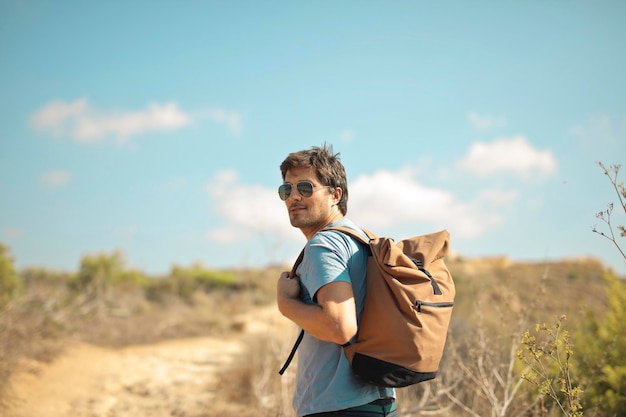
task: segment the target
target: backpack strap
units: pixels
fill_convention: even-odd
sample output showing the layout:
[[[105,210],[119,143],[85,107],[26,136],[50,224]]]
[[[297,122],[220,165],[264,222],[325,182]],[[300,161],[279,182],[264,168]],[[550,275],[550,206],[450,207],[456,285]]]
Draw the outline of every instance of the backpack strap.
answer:
[[[304,330],[301,330],[297,339],[286,361],[282,367],[279,371],[280,376],[281,374],[282,376],[292,361],[294,357],[298,347],[302,340],[304,335]]]
[[[279,371],[280,376],[281,374],[282,376],[292,361],[295,355],[297,349],[303,338],[304,334],[304,330],[301,330],[297,339],[293,346],[289,355],[286,361],[282,367]],[[293,265],[290,274],[290,278],[293,278],[297,276],[296,272],[297,268],[303,260],[304,254],[304,247]]]
[[[361,229],[365,234],[368,238],[367,240],[359,233],[352,229],[344,226],[331,226],[322,230],[334,230],[339,231],[352,237],[358,241],[366,245],[369,245],[369,242],[377,237],[374,233],[366,229]]]

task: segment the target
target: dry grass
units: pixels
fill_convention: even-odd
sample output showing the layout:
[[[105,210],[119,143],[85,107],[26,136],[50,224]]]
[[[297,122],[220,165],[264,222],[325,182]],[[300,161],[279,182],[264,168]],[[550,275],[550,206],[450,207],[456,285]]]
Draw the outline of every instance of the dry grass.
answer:
[[[276,277],[283,268],[276,267],[262,270],[236,270],[238,286],[207,292],[196,292],[184,300],[172,295],[162,295],[157,302],[147,301],[144,292],[135,287],[110,288],[103,300],[86,299],[71,293],[61,281],[28,281],[24,294],[0,313],[0,400],[9,376],[16,367],[28,360],[51,361],[62,351],[65,340],[78,340],[105,346],[123,346],[186,337],[227,334],[240,331],[242,324],[235,319],[239,314],[274,302],[274,288]],[[513,334],[524,326],[528,328],[541,321],[551,322],[562,313],[576,318],[584,308],[599,312],[603,310],[606,302],[602,265],[594,261],[568,261],[547,263],[517,263],[501,258],[489,260],[456,260],[448,263],[457,284],[457,298],[452,321],[450,347],[458,357],[473,361],[479,329],[490,337],[492,360],[502,363],[506,362]],[[293,342],[291,334],[267,334],[254,335],[247,343],[249,349],[233,367],[223,371],[218,394],[229,401],[220,410],[207,404],[204,412],[196,417],[231,415],[246,417],[291,415],[291,394],[293,390],[293,365],[282,378],[276,375]],[[450,353],[443,362],[439,378],[434,381],[398,391],[401,410],[406,415],[430,415],[453,416],[464,415],[458,408],[450,407],[451,400],[444,393],[452,388],[470,390],[471,386],[459,382],[458,366]],[[490,415],[487,404],[470,391],[457,395],[482,408],[485,415]]]
[[[273,277],[269,278],[274,269],[238,271],[240,281],[234,286],[207,291],[197,291],[183,299],[174,294],[160,294],[158,301],[148,301],[146,293],[141,287],[129,285],[112,286],[98,300],[75,292],[68,287],[69,275],[48,274],[44,277],[29,277],[25,284],[23,294],[0,310],[0,411],[3,403],[10,375],[18,367],[25,367],[30,361],[41,362],[51,362],[62,352],[68,341],[80,341],[102,346],[117,347],[158,342],[162,340],[233,333],[237,331],[236,316],[257,306],[271,303],[274,297],[265,281],[275,282]]]

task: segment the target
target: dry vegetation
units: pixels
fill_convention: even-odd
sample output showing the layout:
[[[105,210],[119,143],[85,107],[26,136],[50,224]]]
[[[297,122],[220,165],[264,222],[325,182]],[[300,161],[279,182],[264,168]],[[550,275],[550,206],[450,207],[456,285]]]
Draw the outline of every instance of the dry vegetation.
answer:
[[[0,400],[10,398],[9,375],[32,361],[47,364],[62,354],[69,341],[80,341],[99,346],[120,347],[188,337],[240,335],[245,338],[246,350],[222,372],[215,394],[226,401],[218,404],[208,401],[198,405],[202,412],[178,415],[205,417],[221,415],[280,416],[291,415],[290,401],[294,366],[281,379],[276,372],[291,346],[290,332],[242,334],[241,314],[272,305],[274,300],[274,283],[280,268],[234,271],[236,279],[228,285],[212,288],[197,288],[181,296],[168,287],[155,294],[154,288],[126,283],[108,286],[104,292],[76,292],[67,282],[72,279],[66,274],[24,270],[25,285],[20,296],[11,301],[0,314]],[[573,323],[587,310],[599,313],[605,310],[606,299],[602,265],[594,260],[578,260],[544,263],[518,263],[502,258],[476,260],[450,259],[449,266],[456,280],[457,297],[446,354],[437,380],[398,390],[402,415],[478,416],[551,415],[548,407],[541,407],[540,396],[521,381],[519,364],[515,359],[521,333],[539,322],[551,322],[565,313]]]

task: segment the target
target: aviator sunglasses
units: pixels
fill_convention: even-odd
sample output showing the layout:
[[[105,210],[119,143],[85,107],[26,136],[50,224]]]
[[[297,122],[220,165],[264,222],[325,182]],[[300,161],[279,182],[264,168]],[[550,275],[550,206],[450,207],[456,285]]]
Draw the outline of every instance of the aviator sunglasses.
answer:
[[[317,187],[319,189],[328,188],[332,189],[332,186],[317,186],[312,183],[308,181],[299,181],[296,185],[296,189],[301,196],[306,198],[311,197]],[[286,201],[291,194],[293,186],[289,183],[284,183],[278,187],[278,192],[279,196],[282,201]]]

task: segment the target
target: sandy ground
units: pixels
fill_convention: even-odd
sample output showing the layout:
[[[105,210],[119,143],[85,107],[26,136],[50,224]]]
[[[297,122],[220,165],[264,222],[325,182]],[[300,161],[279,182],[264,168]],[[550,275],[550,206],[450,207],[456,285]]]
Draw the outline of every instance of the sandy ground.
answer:
[[[224,415],[235,415],[227,412],[228,404],[219,404],[222,399],[215,395],[219,375],[245,348],[245,336],[255,332],[284,331],[292,325],[277,314],[276,309],[272,307],[240,318],[245,323],[244,330],[239,334],[222,338],[209,337],[173,340],[145,346],[133,346],[120,349],[108,349],[81,343],[72,344],[62,356],[50,364],[25,363],[22,371],[12,376],[12,394],[6,417],[129,417],[144,416],[159,417],[164,416],[197,417],[213,415],[206,408],[209,403],[212,408],[224,410]]]

